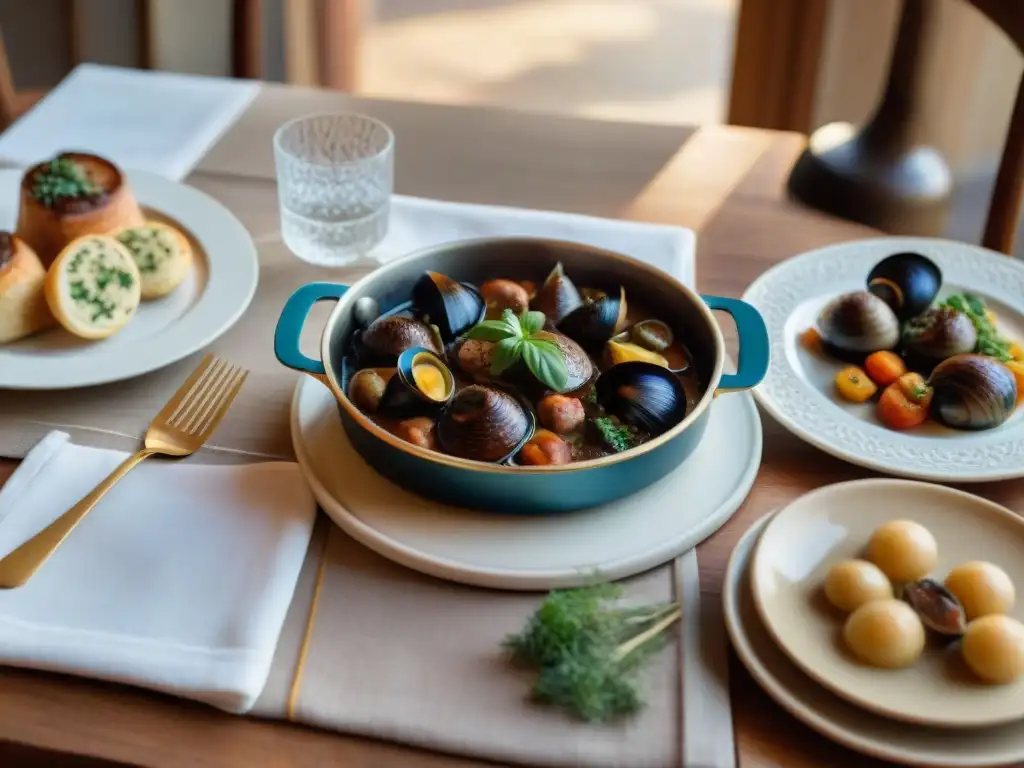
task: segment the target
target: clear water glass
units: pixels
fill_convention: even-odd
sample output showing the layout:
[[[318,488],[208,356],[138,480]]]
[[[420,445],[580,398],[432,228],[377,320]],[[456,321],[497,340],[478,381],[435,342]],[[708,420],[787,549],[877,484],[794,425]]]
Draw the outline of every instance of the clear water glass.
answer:
[[[360,114],[318,114],[298,118],[282,125],[274,135],[274,148],[283,241],[302,260],[322,266],[352,265],[367,258],[368,252],[386,235],[393,183],[394,134],[384,123]]]

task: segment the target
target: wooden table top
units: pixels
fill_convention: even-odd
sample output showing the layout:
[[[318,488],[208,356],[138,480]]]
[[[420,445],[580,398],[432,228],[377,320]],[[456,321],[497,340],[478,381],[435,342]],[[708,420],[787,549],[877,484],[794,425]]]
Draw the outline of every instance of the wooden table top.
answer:
[[[689,226],[698,232],[698,288],[705,292],[737,297],[756,276],[778,261],[821,245],[876,234],[871,230],[806,210],[787,200],[782,185],[804,141],[799,135],[728,127],[693,128],[605,122],[477,108],[362,100],[331,94],[332,104],[358,108],[388,121],[398,135],[397,192],[448,199],[574,211]],[[0,740],[24,745],[0,749],[0,764],[30,764],[32,754],[43,764],[94,766],[120,762],[139,765],[226,768],[233,766],[313,767],[466,768],[483,764],[291,725],[230,716],[202,707],[132,689],[52,675],[3,668],[0,672]],[[729,523],[700,547],[703,591],[717,600],[727,555],[745,530],[759,517],[814,487],[868,475],[803,443],[763,415],[765,438],[762,468],[750,497]],[[789,768],[868,768],[885,765],[834,745],[797,722],[768,698],[733,657],[731,684],[740,768],[783,765]],[[309,91],[267,86],[242,118],[246,131],[232,131],[202,161],[195,177],[232,185],[273,183],[269,135],[283,120],[308,111]],[[1024,483],[996,483],[971,489],[1014,508],[1024,508]],[[0,462],[0,483],[14,470],[12,462]],[[70,754],[102,759],[79,763]]]

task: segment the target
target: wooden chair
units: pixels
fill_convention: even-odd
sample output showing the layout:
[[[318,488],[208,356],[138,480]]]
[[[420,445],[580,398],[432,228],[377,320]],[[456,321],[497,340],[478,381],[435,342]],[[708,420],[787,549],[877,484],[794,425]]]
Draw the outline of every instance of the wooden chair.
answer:
[[[30,90],[16,91],[3,40],[2,30],[0,30],[0,132],[7,128],[15,119],[30,108],[46,93],[42,90]]]

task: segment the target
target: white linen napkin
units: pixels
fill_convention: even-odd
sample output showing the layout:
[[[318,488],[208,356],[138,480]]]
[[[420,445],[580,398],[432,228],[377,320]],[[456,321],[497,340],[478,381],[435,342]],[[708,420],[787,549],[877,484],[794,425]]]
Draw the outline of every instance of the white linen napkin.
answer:
[[[0,591],[0,664],[62,672],[129,684],[197,700],[234,713],[247,712],[263,689],[311,534],[317,508],[296,464],[279,462],[230,466],[205,466],[151,457],[121,480],[23,587]],[[0,491],[0,553],[6,554],[75,504],[126,457],[118,452],[74,445],[64,432],[51,432],[32,450]]]
[[[184,178],[218,138],[233,123],[257,93],[260,85],[252,81],[137,70],[86,63],[79,65],[37,105],[0,136],[0,160],[26,167],[65,150],[86,151],[106,157],[123,168],[150,171],[176,181]]]
[[[370,254],[377,261],[387,262],[423,248],[452,241],[495,236],[522,236],[569,240],[631,256],[661,269],[689,286],[695,285],[694,263],[695,239],[694,231],[680,227],[602,218],[575,214],[486,205],[457,203],[397,195],[392,197],[387,236]]]

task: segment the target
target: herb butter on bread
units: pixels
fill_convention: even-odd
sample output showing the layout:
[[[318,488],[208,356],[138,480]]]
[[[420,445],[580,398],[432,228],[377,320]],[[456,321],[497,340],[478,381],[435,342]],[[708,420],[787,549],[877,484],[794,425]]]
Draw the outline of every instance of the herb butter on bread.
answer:
[[[108,337],[120,329],[134,316],[141,299],[141,279],[132,254],[117,240],[111,236],[91,235],[75,239],[63,249],[54,261],[47,275],[45,289],[47,302],[53,314],[65,329],[77,336],[88,339],[100,339]]]
[[[13,342],[39,331],[56,325],[56,321],[48,308],[44,290],[46,271],[36,253],[22,238],[8,232],[0,232],[0,344]]]
[[[140,226],[125,228],[115,233],[114,237],[130,251],[133,256],[141,277],[141,295],[143,299],[155,299],[166,295],[175,289],[187,275],[193,261],[192,250],[186,237],[177,229],[159,222],[148,222]]]

